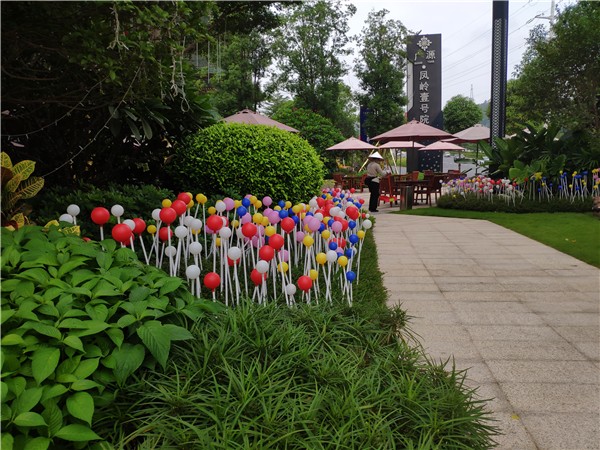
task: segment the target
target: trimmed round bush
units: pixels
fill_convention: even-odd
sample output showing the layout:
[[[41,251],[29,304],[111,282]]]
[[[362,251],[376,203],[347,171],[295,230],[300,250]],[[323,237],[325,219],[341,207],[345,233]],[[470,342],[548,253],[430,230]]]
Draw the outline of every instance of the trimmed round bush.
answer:
[[[323,182],[323,164],[312,146],[303,139],[293,134],[273,127],[239,124],[218,124],[202,130],[191,136],[181,145],[169,167],[170,174],[181,189],[210,194],[240,196],[250,193],[259,197],[268,195],[275,199],[298,201],[307,200],[318,192]]]

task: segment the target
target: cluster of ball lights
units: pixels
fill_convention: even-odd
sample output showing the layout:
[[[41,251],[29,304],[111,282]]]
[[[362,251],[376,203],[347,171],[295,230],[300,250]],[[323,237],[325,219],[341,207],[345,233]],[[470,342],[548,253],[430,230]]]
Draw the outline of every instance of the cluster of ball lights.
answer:
[[[361,244],[366,232],[373,225],[367,215],[361,210],[364,200],[352,198],[353,191],[326,190],[307,204],[293,204],[287,200],[274,203],[268,195],[261,200],[249,195],[240,200],[225,198],[206,208],[207,198],[202,194],[197,195],[195,204],[190,193],[180,193],[174,201],[163,199],[162,206],[151,213],[155,224],[148,225],[140,218],[121,220],[125,210],[119,205],[115,205],[109,210],[103,207],[95,207],[91,213],[91,220],[99,226],[103,239],[103,228],[113,215],[117,221],[111,231],[112,238],[123,246],[134,248],[134,241],[138,238],[147,264],[163,267],[163,255],[169,260],[169,273],[174,276],[184,272],[193,294],[201,296],[202,252],[207,262],[212,255],[213,268],[202,277],[202,284],[212,293],[213,299],[219,288],[238,302],[243,290],[248,297],[246,270],[240,278],[237,268],[249,266],[249,277],[254,286],[253,298],[261,302],[266,301],[268,277],[271,271],[274,292],[276,284],[275,278],[280,278],[281,290],[288,304],[293,303],[298,288],[310,303],[311,292],[320,293],[319,274],[325,278],[325,298],[331,300],[332,283],[331,270],[340,271],[343,278],[342,292],[352,304],[352,283],[359,278]],[[291,279],[291,264],[303,266],[302,273],[294,284]],[[149,234],[152,239],[150,250],[146,250],[143,237]],[[197,216],[202,206],[202,220]],[[240,286],[244,280],[245,290]]]

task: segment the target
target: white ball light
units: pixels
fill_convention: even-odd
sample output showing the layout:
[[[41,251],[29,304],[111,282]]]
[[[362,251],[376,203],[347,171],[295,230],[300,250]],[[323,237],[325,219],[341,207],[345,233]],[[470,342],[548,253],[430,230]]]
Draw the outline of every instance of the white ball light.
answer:
[[[328,262],[333,263],[337,261],[338,256],[337,252],[333,250],[329,250],[328,252],[327,250],[326,257]]]
[[[314,196],[309,202],[309,206],[312,208],[316,209],[318,208],[318,204],[316,199]]]
[[[242,253],[241,248],[233,246],[235,247],[231,247],[228,251],[228,256],[231,260],[236,261],[240,259],[242,255]]]
[[[199,255],[202,251],[202,244],[198,242],[192,242],[189,246],[189,252],[193,255]]]
[[[132,231],[135,229],[135,222],[131,219],[127,219],[122,222],[127,225]]]
[[[174,232],[176,237],[180,239],[183,239],[188,236],[188,230],[185,226],[181,226],[181,225],[176,227]]]
[[[200,268],[196,265],[191,265],[186,268],[186,277],[189,279],[195,279],[199,277],[201,272]]]
[[[342,210],[338,207],[332,207],[330,210],[330,216],[333,217],[337,216],[340,212]]]
[[[215,209],[219,212],[223,213],[226,209],[226,204],[222,200],[218,200],[215,205]]]
[[[191,223],[190,228],[195,231],[199,231],[202,227],[203,223],[202,220],[194,218]]]
[[[269,269],[269,264],[268,262],[263,260],[259,260],[256,265],[256,270],[260,273],[266,273]]]
[[[183,218],[183,224],[188,227],[191,227],[192,223],[195,219],[193,216],[187,215]]]
[[[320,223],[322,221],[324,217],[322,213],[315,213],[314,216],[315,219],[319,220]]]
[[[232,233],[231,229],[227,227],[224,227],[219,230],[219,236],[224,239],[228,239],[231,237]]]
[[[362,226],[365,230],[369,230],[372,226],[372,222],[368,219],[367,219],[363,221]]]
[[[73,216],[72,216],[69,214],[62,214],[59,218],[59,222],[67,222],[72,224],[74,221]]]
[[[80,209],[78,205],[72,204],[67,207],[67,213],[72,216],[76,217],[80,212]]]
[[[292,295],[292,296],[296,293],[297,289],[295,285],[291,283],[287,285],[286,284],[285,290],[288,295]]]
[[[124,209],[121,205],[115,204],[117,205],[112,206],[111,210],[111,214],[116,217],[121,217],[124,213]]]
[[[159,208],[157,208],[153,210],[151,215],[154,220],[158,222],[160,219],[160,215],[161,209]]]
[[[173,257],[175,256],[177,252],[176,247],[172,246],[167,246],[164,251],[166,256],[169,257]]]

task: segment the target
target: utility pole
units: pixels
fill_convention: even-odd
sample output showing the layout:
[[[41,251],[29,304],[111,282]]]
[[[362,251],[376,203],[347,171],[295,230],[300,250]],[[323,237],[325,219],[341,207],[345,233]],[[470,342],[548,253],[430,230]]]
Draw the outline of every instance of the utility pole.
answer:
[[[551,6],[550,15],[548,16],[544,16],[540,14],[536,15],[535,18],[549,20],[550,24],[550,29],[548,34],[548,38],[551,39],[554,37],[554,33],[553,28],[555,21],[556,16],[555,11],[555,0],[551,0]]]
[[[494,137],[504,138],[505,133],[506,111],[507,60],[508,34],[508,18],[509,4],[508,0],[493,0],[492,46],[491,105],[490,130],[491,129],[490,137],[492,146],[494,146]]]

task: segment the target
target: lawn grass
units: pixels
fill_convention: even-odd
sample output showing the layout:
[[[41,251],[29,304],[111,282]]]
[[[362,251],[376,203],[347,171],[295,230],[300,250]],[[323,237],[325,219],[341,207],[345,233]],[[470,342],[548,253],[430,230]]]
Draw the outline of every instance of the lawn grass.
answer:
[[[402,211],[402,214],[476,219],[489,221],[514,231],[551,247],[596,267],[600,268],[600,220],[591,213],[531,213],[519,214],[496,212],[485,212],[449,209],[433,207]]]

